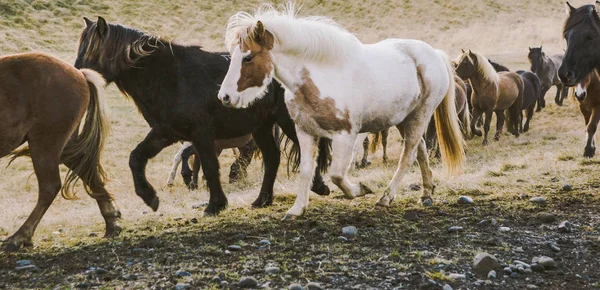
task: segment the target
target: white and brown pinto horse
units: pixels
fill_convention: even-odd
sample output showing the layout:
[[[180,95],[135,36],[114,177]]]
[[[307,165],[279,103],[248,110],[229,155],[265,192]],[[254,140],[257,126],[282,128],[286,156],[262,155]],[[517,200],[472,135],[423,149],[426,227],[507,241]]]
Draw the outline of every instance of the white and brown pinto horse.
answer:
[[[226,44],[231,52],[231,63],[218,95],[223,104],[242,109],[264,95],[268,84],[275,78],[284,85],[286,103],[297,129],[301,153],[300,186],[295,204],[286,214],[286,219],[293,219],[303,214],[309,203],[309,191],[316,162],[317,142],[320,137],[332,138],[333,154],[330,173],[332,182],[338,186],[349,199],[372,192],[365,185],[350,183],[346,176],[351,161],[353,146],[359,133],[380,131],[396,125],[404,139],[404,149],[397,171],[377,204],[386,207],[395,197],[401,180],[416,159],[420,166],[424,184],[421,200],[425,205],[431,204],[434,185],[423,135],[431,116],[435,115],[443,159],[450,174],[461,172],[465,157],[462,136],[455,107],[453,70],[446,55],[423,42],[415,40],[389,39],[373,44],[363,44],[354,36],[328,18],[320,17],[299,18],[293,3],[289,3],[280,11],[269,5],[262,4],[254,16],[241,11],[230,18],[226,33]]]

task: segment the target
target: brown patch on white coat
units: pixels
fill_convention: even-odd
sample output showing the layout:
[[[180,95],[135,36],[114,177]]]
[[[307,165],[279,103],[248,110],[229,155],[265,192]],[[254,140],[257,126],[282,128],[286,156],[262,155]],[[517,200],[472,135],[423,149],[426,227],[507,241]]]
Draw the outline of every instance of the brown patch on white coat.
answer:
[[[271,56],[269,52],[273,47],[274,43],[274,38],[272,34],[265,29],[262,22],[258,21],[252,33],[248,34],[252,37],[247,41],[240,41],[241,50],[245,55],[242,62],[240,74],[237,84],[237,91],[242,92],[251,87],[262,87],[266,78],[273,70],[273,65]]]

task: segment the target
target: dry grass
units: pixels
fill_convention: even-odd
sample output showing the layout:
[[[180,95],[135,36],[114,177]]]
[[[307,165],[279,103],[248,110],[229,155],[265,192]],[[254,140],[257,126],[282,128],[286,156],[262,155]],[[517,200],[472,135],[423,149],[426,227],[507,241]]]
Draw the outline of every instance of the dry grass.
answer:
[[[476,0],[432,1],[319,1],[307,1],[303,14],[330,15],[367,43],[389,37],[420,38],[455,55],[463,48],[469,48],[487,55],[515,70],[527,68],[527,47],[543,45],[547,51],[558,52],[565,46],[560,34],[564,13],[562,1],[480,1]],[[0,3],[0,54],[30,51],[45,51],[73,63],[79,34],[83,25],[82,16],[102,15],[109,21],[124,24],[176,39],[180,42],[200,44],[210,50],[223,50],[222,35],[227,18],[237,10],[252,10],[261,1],[177,1],[155,0],[131,1],[51,0],[31,1],[10,0]],[[583,159],[583,121],[571,100],[562,109],[552,104],[553,90],[547,96],[549,106],[541,113],[534,116],[530,132],[516,139],[506,135],[486,148],[480,145],[481,139],[470,140],[467,149],[468,163],[465,174],[450,181],[440,175],[442,167],[434,162],[435,172],[439,185],[435,201],[439,203],[464,193],[478,199],[520,200],[532,189],[546,188],[551,191],[558,190],[564,182],[579,187],[586,185],[590,173],[598,169],[598,162]],[[119,94],[113,85],[106,95],[112,110],[112,131],[105,156],[105,163],[112,179],[107,188],[115,194],[128,229],[153,225],[153,220],[198,215],[190,205],[208,201],[206,189],[195,192],[188,192],[179,179],[173,189],[164,186],[176,146],[169,147],[149,163],[147,173],[149,180],[155,185],[162,200],[159,213],[152,213],[135,194],[127,162],[129,153],[148,131],[148,126],[132,104]],[[14,232],[23,222],[35,204],[37,185],[29,160],[23,158],[0,172],[0,205],[0,236]],[[61,236],[83,237],[89,232],[103,232],[102,219],[93,200],[81,194],[80,200],[68,201],[57,198],[40,225],[35,242],[65,243],[64,239],[55,239],[52,233],[62,229]],[[363,180],[380,194],[394,173],[401,146],[398,134],[394,131],[390,138],[390,163],[381,164],[381,152],[371,157],[373,163],[369,169],[351,172],[353,181]],[[252,162],[247,183],[235,185],[224,184],[232,206],[247,208],[257,193],[262,177],[260,162]],[[295,176],[287,177],[282,169],[276,184],[276,194],[293,193],[296,186]],[[418,201],[418,193],[408,191],[397,199],[394,205],[399,206]],[[420,175],[414,169],[405,179],[404,184],[420,183]],[[232,163],[232,154],[227,151],[221,159],[223,169]],[[363,199],[339,202],[374,204],[376,196]],[[5,168],[7,161],[2,159],[0,166]],[[578,6],[585,1],[574,1]]]

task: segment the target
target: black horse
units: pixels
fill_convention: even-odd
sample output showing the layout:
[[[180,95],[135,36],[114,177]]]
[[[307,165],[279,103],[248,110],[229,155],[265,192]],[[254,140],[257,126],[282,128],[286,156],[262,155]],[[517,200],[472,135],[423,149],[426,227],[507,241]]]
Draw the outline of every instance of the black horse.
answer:
[[[595,5],[584,5],[576,9],[567,2],[569,16],[565,23],[563,30],[563,35],[567,43],[567,47],[563,61],[558,71],[558,75],[562,83],[567,86],[575,86],[591,73],[594,68],[600,68],[600,19],[599,17],[600,1],[596,1]]]
[[[75,68],[91,68],[101,73],[108,83],[114,82],[125,96],[132,98],[141,113],[152,129],[144,139],[131,153],[129,163],[133,176],[136,193],[154,210],[158,210],[159,200],[154,189],[146,178],[145,169],[148,160],[154,157],[164,148],[180,140],[191,141],[196,148],[210,193],[210,199],[204,214],[213,216],[225,209],[228,203],[220,182],[219,164],[214,146],[216,139],[229,139],[251,134],[262,154],[264,165],[264,179],[259,195],[252,205],[258,207],[271,205],[273,198],[273,187],[280,161],[280,149],[273,135],[273,127],[276,122],[288,137],[297,144],[295,126],[287,111],[283,96],[285,91],[277,82],[270,86],[266,96],[247,109],[241,110],[223,107],[216,95],[229,66],[229,55],[225,53],[214,53],[203,51],[199,46],[182,46],[128,27],[108,23],[99,16],[97,23],[85,18],[86,26],[81,35]],[[327,166],[328,152],[319,151],[320,168],[316,169],[312,190],[318,194],[329,195],[329,188],[324,184],[319,171]],[[326,140],[319,145],[319,150],[330,150]]]
[[[540,80],[537,75],[529,71],[519,70],[515,72],[520,75],[523,80],[524,84],[524,94],[522,110],[526,111],[527,119],[523,127],[523,115],[521,111],[521,114],[519,124],[519,132],[527,132],[529,129],[530,122],[534,113],[536,105],[541,99],[542,89],[542,84]]]

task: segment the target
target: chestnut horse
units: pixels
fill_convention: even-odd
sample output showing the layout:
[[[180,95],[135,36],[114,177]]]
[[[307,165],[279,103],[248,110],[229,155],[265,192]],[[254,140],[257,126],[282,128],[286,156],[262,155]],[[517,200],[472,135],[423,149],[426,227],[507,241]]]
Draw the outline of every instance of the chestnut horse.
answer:
[[[494,68],[485,57],[479,54],[470,51],[462,53],[457,62],[456,72],[458,76],[464,79],[468,78],[471,83],[473,91],[471,103],[473,107],[473,113],[471,123],[471,133],[480,136],[482,135],[481,131],[474,127],[485,112],[484,133],[483,145],[488,145],[488,134],[493,113],[495,112],[497,116],[497,130],[494,139],[498,141],[504,125],[505,118],[504,111],[508,110],[507,120],[509,132],[519,137],[518,122],[520,119],[521,109],[523,102],[523,97],[524,85],[523,80],[517,73],[511,72],[501,72],[497,73]]]
[[[106,175],[100,163],[100,159],[109,127],[104,111],[104,103],[99,91],[105,84],[104,79],[95,71],[84,69],[78,70],[65,62],[45,54],[35,53],[27,53],[0,57],[0,123],[0,158],[11,154],[13,159],[20,156],[30,155],[39,186],[38,201],[30,216],[14,235],[8,238],[5,246],[7,250],[16,250],[23,246],[31,246],[33,235],[41,219],[61,189],[63,197],[69,199],[74,198],[74,186],[77,180],[81,179],[88,194],[96,200],[106,223],[106,236],[119,235],[121,228],[117,221],[121,214],[104,186]],[[61,162],[69,168],[62,186],[59,168]],[[77,128],[87,112],[81,132]],[[29,146],[13,151],[27,141]]]
[[[579,108],[584,117],[587,134],[587,140],[584,152],[584,157],[592,158],[595,154],[595,145],[594,136],[596,132],[598,123],[600,120],[600,76],[597,69],[594,69],[591,73],[584,77],[582,81],[575,86],[574,96],[577,100],[579,104]]]

